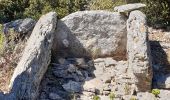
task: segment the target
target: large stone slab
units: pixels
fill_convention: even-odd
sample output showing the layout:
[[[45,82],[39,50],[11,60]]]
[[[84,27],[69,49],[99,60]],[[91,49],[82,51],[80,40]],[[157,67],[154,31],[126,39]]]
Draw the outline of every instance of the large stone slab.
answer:
[[[16,68],[12,77],[10,84],[11,89],[10,94],[15,96],[14,97],[14,98],[9,100],[35,100],[38,94],[39,85],[42,78],[47,69],[51,59],[51,51],[53,39],[54,31],[56,27],[57,20],[57,16],[55,12],[51,12],[47,14],[42,16],[37,23],[31,35],[25,48],[23,52],[23,55]],[[10,96],[6,97],[9,98]]]
[[[139,3],[132,3],[134,4],[129,4],[118,6],[117,6],[113,9],[118,12],[128,12],[142,8],[146,6],[145,4]]]
[[[150,50],[148,38],[148,33],[146,20],[146,16],[141,12],[137,10],[136,11],[132,11],[129,16],[129,18],[127,21],[127,39],[128,37],[127,44],[127,51],[128,57],[129,69],[129,73],[133,73],[134,75],[134,81],[137,88],[137,91],[148,91],[151,89],[152,79],[152,69],[151,65]]]
[[[81,57],[88,57],[90,56],[95,57],[112,56],[117,55],[125,57],[126,49],[126,22],[127,18],[124,16],[118,13],[103,11],[80,11],[75,13],[74,13],[67,16],[60,20],[57,25],[57,29],[55,35],[55,40],[53,48],[54,49],[53,53],[55,53],[54,55],[70,56]],[[58,51],[61,50],[61,52]]]

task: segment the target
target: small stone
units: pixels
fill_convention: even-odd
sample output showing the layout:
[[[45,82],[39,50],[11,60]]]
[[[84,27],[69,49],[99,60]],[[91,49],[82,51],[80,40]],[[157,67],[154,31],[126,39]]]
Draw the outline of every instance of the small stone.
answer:
[[[81,84],[79,82],[71,81],[73,80],[70,81],[67,83],[61,86],[66,90],[66,91],[72,93],[81,92],[82,88],[81,90]]]
[[[104,62],[104,59],[102,58],[98,58],[94,60],[94,63],[97,63]]]
[[[83,58],[76,58],[76,63],[77,67],[81,68],[86,69],[89,67],[86,63],[85,59]]]
[[[110,91],[103,91],[103,95],[109,95],[110,93]]]
[[[49,96],[50,99],[55,100],[62,100],[62,96],[61,98],[58,94],[54,93],[50,93]]]
[[[111,58],[106,58],[104,59],[105,63],[105,67],[114,66],[115,66],[115,65],[117,62]]]
[[[67,61],[63,58],[59,58],[58,60],[59,64],[63,64]]]
[[[84,65],[85,63],[85,59],[83,58],[76,58],[76,61],[77,65]]]
[[[111,79],[112,79],[109,73],[105,73],[99,78],[105,83],[111,83]]]
[[[111,86],[107,85],[102,89],[105,91],[111,91]]]
[[[102,90],[103,88],[103,82],[99,79],[95,79],[97,78],[90,80],[85,82],[83,86],[83,88],[85,91],[92,92],[96,92],[96,90]]]
[[[91,97],[90,96],[96,95],[94,94],[96,93],[92,92],[83,91],[83,95]]]
[[[105,63],[103,62],[99,62],[101,63],[95,63],[94,65],[95,69],[94,72],[93,72],[96,77],[100,77],[102,74],[103,76]]]
[[[73,64],[69,64],[68,71],[69,72],[71,73],[76,72],[76,68]]]
[[[92,67],[93,65],[94,67],[94,62],[91,60],[87,62],[88,66]]]

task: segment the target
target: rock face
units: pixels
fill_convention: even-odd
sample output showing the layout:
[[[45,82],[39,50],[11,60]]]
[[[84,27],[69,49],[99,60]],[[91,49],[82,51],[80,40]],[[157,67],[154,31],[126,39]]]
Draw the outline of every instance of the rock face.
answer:
[[[27,19],[21,19],[17,20],[4,24],[4,28],[3,29],[4,34],[8,34],[9,29],[11,28],[15,29],[13,30],[19,33],[28,33],[30,30],[31,32],[34,27],[36,23],[36,21],[30,18],[25,18]]]
[[[20,99],[31,100],[35,100],[38,94],[38,90],[40,82],[43,76],[47,69],[51,59],[51,49],[54,35],[54,31],[56,27],[56,23],[57,17],[56,13],[52,12],[42,16],[37,23],[30,37],[23,53],[23,55],[15,70],[12,78],[10,84],[11,89],[12,87],[11,94],[15,95],[17,100]]]
[[[129,67],[129,73],[133,73],[134,75],[134,81],[137,87],[137,91],[147,91],[151,89],[152,77],[151,59],[150,56],[150,49],[147,34],[148,33],[146,23],[146,17],[142,12],[138,11],[132,11],[130,14],[129,18],[127,21],[127,39],[128,37],[127,44],[127,48]]]
[[[25,18],[27,19],[24,19],[20,25],[19,24],[18,31],[20,33],[28,33],[30,30],[31,32],[34,27],[36,23],[33,19],[29,18]]]
[[[64,56],[85,57],[92,57],[96,58],[97,57],[112,56],[116,55],[125,57],[126,49],[126,22],[127,18],[124,16],[118,13],[114,13],[105,11],[80,11],[82,12],[77,12],[69,15],[60,20],[57,25],[57,29],[55,35],[55,40],[53,48],[56,49],[52,52],[56,53],[57,52],[58,53],[54,55],[59,55],[63,54]],[[56,51],[59,50],[61,51]]]
[[[14,47],[22,41],[27,39],[25,38],[29,38],[30,35],[36,23],[36,21],[30,18],[25,18],[27,19],[21,19],[10,22],[3,25],[3,32],[5,37],[4,46],[3,45],[4,49],[6,49],[7,50],[11,48],[12,47]]]
[[[118,12],[128,12],[142,8],[146,6],[145,4],[139,3],[132,3],[134,4],[129,4],[118,6],[117,6],[113,9]]]

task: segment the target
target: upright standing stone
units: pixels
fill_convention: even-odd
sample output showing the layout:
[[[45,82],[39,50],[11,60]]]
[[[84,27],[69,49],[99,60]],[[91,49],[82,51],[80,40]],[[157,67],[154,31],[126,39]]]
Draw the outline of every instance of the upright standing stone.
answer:
[[[15,99],[18,100],[35,100],[38,94],[38,90],[40,82],[43,76],[47,69],[51,59],[51,50],[54,32],[54,31],[56,27],[57,20],[57,16],[55,12],[51,12],[47,14],[42,16],[37,23],[30,37],[23,53],[23,55],[15,70],[10,83],[10,87],[12,88],[11,93],[11,95],[15,95]]]
[[[151,89],[152,77],[151,59],[150,58],[150,50],[148,38],[148,32],[147,27],[146,16],[141,12],[137,10],[136,11],[132,11],[129,16],[129,18],[127,21],[127,51],[128,53],[129,73],[133,73],[134,77],[133,77],[135,85],[136,85],[137,91],[148,91]]]

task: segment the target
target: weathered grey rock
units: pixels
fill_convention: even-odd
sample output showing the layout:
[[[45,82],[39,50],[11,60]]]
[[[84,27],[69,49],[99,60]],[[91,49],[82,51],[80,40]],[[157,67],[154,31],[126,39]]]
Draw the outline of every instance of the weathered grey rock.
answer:
[[[84,81],[86,82],[83,84],[83,90],[85,91],[92,92],[96,93],[94,92],[100,92],[103,88],[104,83],[102,82],[103,81],[97,78],[95,78],[88,81]]]
[[[74,13],[67,16],[62,19],[61,20],[57,25],[57,29],[55,35],[55,41],[53,47],[53,51],[54,55],[59,56],[66,56],[85,57],[91,57],[112,56],[117,55],[121,56],[125,54],[126,48],[126,22],[127,18],[124,16],[118,13],[109,12],[105,11],[80,11],[75,13]],[[60,51],[57,52],[58,49],[61,48]],[[65,40],[66,41],[68,42],[66,44]]]
[[[73,64],[69,64],[69,66],[68,70],[71,74],[72,73],[76,72],[76,68]]]
[[[158,94],[159,100],[169,100],[170,96],[170,90],[160,90],[160,94]]]
[[[12,28],[15,30],[13,31],[17,31],[20,24],[22,23],[23,19],[20,19],[10,22],[4,24],[3,27],[3,32],[5,35],[8,34],[9,29]]]
[[[67,83],[62,85],[62,86],[67,92],[74,93],[81,92],[82,88],[81,89],[81,84],[79,82],[71,81],[71,80]]]
[[[36,23],[36,21],[30,18],[25,18],[27,19],[20,19],[7,23],[2,26],[4,26],[3,30],[4,34],[8,34],[9,30],[9,29],[13,28],[15,32],[22,33],[29,33],[27,32],[32,31]]]
[[[148,91],[151,89],[152,79],[152,70],[151,63],[150,50],[148,38],[148,33],[147,28],[146,17],[142,12],[135,10],[137,11],[132,11],[129,16],[129,18],[127,21],[127,39],[128,37],[127,44],[128,64],[128,69],[129,73],[133,73],[134,75],[133,80],[135,83],[137,87],[137,90],[135,91]]]
[[[118,12],[128,12],[142,8],[146,6],[145,4],[139,3],[132,3],[134,4],[129,4],[118,6],[117,6],[113,9]]]
[[[55,100],[62,100],[64,99],[57,94],[55,93],[50,93],[49,96],[50,99]]]
[[[137,96],[137,100],[157,100],[155,96],[151,93],[145,92],[140,92],[142,93],[138,93]]]
[[[34,27],[36,23],[36,21],[30,18],[25,18],[27,19],[23,19],[22,23],[19,25],[18,30],[19,33],[28,33],[30,30],[31,32]]]
[[[107,67],[111,66],[115,66],[117,63],[113,58],[108,58],[110,57],[106,58],[105,58],[104,62],[105,60],[105,66]]]
[[[9,48],[13,47],[17,48],[17,44],[19,44],[18,48],[21,45],[18,43],[24,43],[23,39],[24,40],[27,40],[27,37],[28,39],[36,23],[36,21],[30,18],[25,18],[27,19],[20,19],[4,24],[3,31],[5,39],[4,44],[3,42],[3,46],[5,50],[9,50]]]
[[[66,59],[62,58],[59,58],[58,60],[59,64],[67,64],[67,63]]]
[[[11,93],[13,93],[16,97],[16,99],[35,100],[38,94],[38,91],[39,85],[43,76],[47,69],[51,59],[51,49],[54,35],[54,31],[56,27],[57,20],[57,16],[55,12],[51,12],[47,14],[42,16],[37,23],[32,33],[24,50],[23,55],[16,68],[10,82]]]

